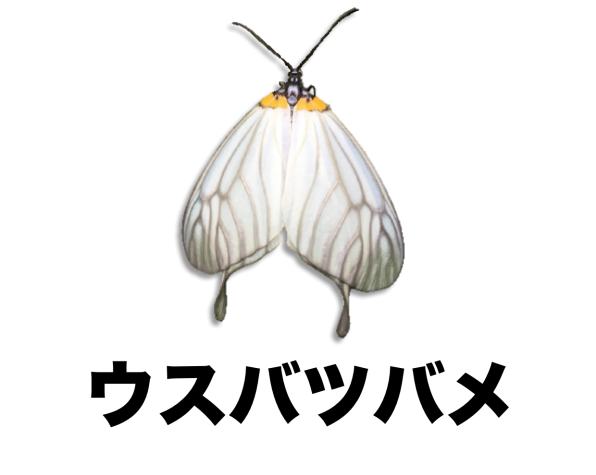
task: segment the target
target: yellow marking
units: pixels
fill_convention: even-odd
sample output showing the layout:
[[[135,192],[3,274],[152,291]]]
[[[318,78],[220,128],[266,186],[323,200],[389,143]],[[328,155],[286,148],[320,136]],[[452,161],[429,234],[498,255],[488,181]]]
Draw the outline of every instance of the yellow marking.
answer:
[[[286,99],[283,95],[276,98],[273,93],[272,93],[267,96],[261,100],[260,105],[263,107],[277,108],[281,108],[285,109],[289,107]]]
[[[324,102],[317,97],[312,98],[314,99],[309,100],[302,98],[299,100],[295,107],[296,110],[307,110],[311,111],[313,110],[320,111],[324,111],[329,107]]]

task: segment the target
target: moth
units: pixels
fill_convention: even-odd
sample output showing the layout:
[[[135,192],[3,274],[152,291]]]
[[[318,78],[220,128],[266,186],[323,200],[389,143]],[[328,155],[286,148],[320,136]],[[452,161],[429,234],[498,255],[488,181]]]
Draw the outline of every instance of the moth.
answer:
[[[215,318],[223,322],[227,306],[227,281],[233,273],[261,259],[279,245],[282,231],[285,226],[288,247],[299,255],[303,261],[336,283],[344,302],[336,333],[344,338],[350,327],[349,300],[351,289],[370,292],[386,288],[394,283],[401,271],[404,257],[404,244],[400,224],[392,202],[378,174],[363,149],[326,103],[318,97],[314,86],[305,87],[302,78],[302,67],[338,23],[358,10],[354,8],[341,15],[296,69],[244,24],[232,23],[245,29],[289,68],[287,82],[280,82],[280,88],[263,98],[232,130],[217,150],[202,173],[191,195],[183,217],[182,236],[187,258],[195,268],[208,274],[222,273],[221,286],[214,306]]]

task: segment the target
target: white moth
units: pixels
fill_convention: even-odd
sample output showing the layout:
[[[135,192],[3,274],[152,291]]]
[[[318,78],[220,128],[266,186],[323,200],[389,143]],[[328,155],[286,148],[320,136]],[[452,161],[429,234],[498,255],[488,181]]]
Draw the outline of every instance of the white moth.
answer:
[[[261,101],[236,125],[216,151],[198,180],[185,211],[182,230],[184,246],[188,259],[194,267],[208,274],[222,273],[222,282],[215,304],[215,318],[221,322],[225,317],[227,302],[226,283],[232,273],[259,260],[278,246],[283,228],[287,230],[287,245],[306,262],[336,283],[344,299],[344,305],[337,329],[338,336],[344,337],[350,328],[349,297],[351,289],[370,292],[388,287],[396,280],[401,270],[404,256],[404,243],[397,215],[385,187],[363,149],[327,105],[317,97],[315,87],[304,88],[301,68],[339,21],[358,10],[353,8],[338,19],[298,67],[294,68],[250,29],[238,23],[285,63],[290,70],[288,81]]]

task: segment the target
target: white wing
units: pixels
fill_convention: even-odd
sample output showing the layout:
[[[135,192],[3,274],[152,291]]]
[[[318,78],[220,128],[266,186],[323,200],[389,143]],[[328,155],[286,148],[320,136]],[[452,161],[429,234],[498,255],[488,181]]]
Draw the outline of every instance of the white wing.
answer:
[[[285,190],[282,207],[288,239],[288,246],[299,254],[303,260],[334,280],[344,295],[346,316],[350,288],[370,292],[390,286],[397,278],[402,267],[404,248],[400,225],[392,203],[379,177],[364,151],[331,110],[321,111],[297,110],[294,115]]]
[[[209,274],[224,272],[223,287],[228,276],[236,270],[258,260],[278,246],[283,223],[281,204],[285,175],[285,161],[290,133],[290,115],[288,109],[262,107],[257,104],[230,133],[218,149],[203,172],[190,198],[183,220],[183,240],[187,257],[194,267]]]

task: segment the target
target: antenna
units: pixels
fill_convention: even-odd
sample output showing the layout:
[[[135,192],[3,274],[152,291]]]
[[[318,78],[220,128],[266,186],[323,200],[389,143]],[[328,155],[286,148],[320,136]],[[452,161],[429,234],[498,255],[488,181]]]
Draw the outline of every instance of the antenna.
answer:
[[[360,10],[356,8],[352,8],[351,10],[347,11],[340,16],[333,24],[324,36],[320,40],[311,51],[299,65],[296,70],[300,70],[303,65],[308,61],[315,51],[323,41],[338,24],[344,19],[348,16]]]
[[[277,57],[282,60],[285,65],[292,71],[294,69],[290,63],[289,63],[284,59],[271,47],[259,36],[252,30],[246,26],[237,22],[233,22],[232,24],[236,26],[239,26],[245,29],[250,33],[262,44],[272,53]]]
[[[252,30],[246,26],[242,24],[237,22],[233,22],[232,24],[243,28],[253,35],[253,37],[263,45],[273,54],[277,57],[282,60],[286,67],[288,67],[291,71],[295,69],[300,70],[303,65],[311,58],[315,51],[320,45],[323,41],[338,24],[344,19],[348,16],[360,10],[356,8],[352,8],[351,10],[347,11],[340,16],[333,24],[327,32],[304,59],[297,68],[293,68],[291,64],[284,59],[270,46],[259,36]]]

